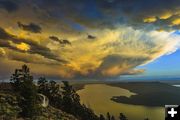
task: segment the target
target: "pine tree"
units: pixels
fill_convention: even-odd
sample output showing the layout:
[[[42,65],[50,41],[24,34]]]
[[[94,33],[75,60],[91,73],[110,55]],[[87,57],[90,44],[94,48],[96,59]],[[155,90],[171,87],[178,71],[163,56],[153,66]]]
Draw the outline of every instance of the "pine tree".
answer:
[[[22,110],[21,114],[22,116],[31,118],[36,115],[38,114],[39,108],[39,103],[37,101],[37,89],[33,82],[33,78],[30,74],[30,70],[25,64],[24,66],[23,64],[22,69],[16,69],[14,74],[11,77],[11,83],[15,91],[17,92],[18,96],[18,103]]]
[[[45,77],[40,77],[38,80],[38,92],[45,95],[48,93],[48,82]]]
[[[62,108],[62,92],[60,88],[59,83],[58,85],[55,81],[51,81],[49,82],[45,79],[47,78],[41,77],[40,77],[38,81],[38,89],[39,93],[40,93],[48,97],[49,101],[49,104],[54,107],[61,108]]]
[[[101,113],[99,119],[100,120],[105,120],[105,118]]]
[[[107,114],[107,120],[111,120],[111,116],[109,112]]]
[[[115,120],[115,117],[113,116],[111,116],[111,120]]]
[[[63,88],[62,86],[63,92],[62,91],[63,97],[63,101],[62,105],[63,103],[63,108],[66,112],[73,113],[76,111],[75,107],[80,104],[80,98],[78,94],[76,94],[76,93],[72,86],[70,85],[69,84],[67,81],[63,81]]]
[[[62,93],[63,97],[63,101],[62,104],[63,110],[74,115],[78,118],[82,119],[83,120],[99,120],[98,116],[95,115],[93,111],[89,108],[88,109],[85,105],[81,105],[80,101],[80,97],[79,96],[73,88],[67,81],[63,81],[63,85],[62,89],[63,89]]]
[[[120,113],[119,120],[128,120],[124,114],[122,113]]]

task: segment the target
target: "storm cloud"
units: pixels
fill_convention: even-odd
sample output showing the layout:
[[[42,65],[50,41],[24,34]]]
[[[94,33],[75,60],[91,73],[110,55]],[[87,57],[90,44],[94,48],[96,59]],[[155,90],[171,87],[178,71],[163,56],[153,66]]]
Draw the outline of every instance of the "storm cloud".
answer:
[[[26,25],[27,24],[22,24],[21,22],[17,22],[19,28],[24,29],[22,30],[28,31],[34,33],[41,33],[42,29],[40,26],[34,23],[30,23]]]
[[[98,76],[111,77],[115,77],[122,74],[130,74],[131,69],[132,69],[137,66],[142,64],[143,63],[144,63],[151,59],[147,57],[143,58],[144,57],[132,57],[117,55],[110,55],[106,57],[103,60],[103,61],[97,70],[96,74],[97,72],[98,74],[96,76],[100,75]],[[140,73],[142,72],[131,72],[131,74],[135,74]]]
[[[117,77],[121,75],[131,75],[142,74],[147,70],[137,69],[137,67],[150,63],[162,56],[170,54],[179,49],[180,43],[179,31],[180,25],[180,1],[174,0],[91,0],[18,0],[18,2],[10,0],[0,0],[0,8],[6,11],[0,13],[1,20],[0,23],[1,28],[0,29],[0,56],[3,64],[18,62],[31,64],[33,71],[38,73],[36,74],[42,74],[46,73],[52,77],[57,76],[60,78],[100,78]],[[34,64],[39,65],[39,70],[35,70],[36,66]]]
[[[18,6],[15,1],[11,0],[1,0],[0,3],[0,8],[2,8],[9,12],[13,12],[17,10],[18,8]]]
[[[96,39],[96,37],[92,35],[88,35],[87,38],[90,39]]]
[[[123,24],[128,26],[132,26],[136,29],[143,29],[150,30],[148,29],[165,30],[171,30],[178,29],[180,23],[175,22],[179,19],[180,11],[180,2],[176,0],[167,0],[165,3],[164,0],[132,0],[134,1],[128,0],[98,0],[92,1],[84,0],[72,1],[74,0],[53,1],[45,0],[41,0],[41,2],[35,2],[39,11],[45,11],[48,18],[49,17],[54,18],[58,20],[59,19],[63,19],[67,20],[72,21],[89,28],[93,28],[100,27],[104,28],[108,27],[113,28],[118,24]],[[68,7],[63,7],[67,5],[68,3]],[[92,22],[93,20],[97,22]],[[60,12],[57,11],[62,11]]]
[[[71,45],[71,42],[69,40],[63,39],[62,40],[55,36],[50,36],[49,38],[54,41],[57,42],[62,45]]]
[[[30,54],[38,54],[46,58],[61,62],[67,62],[63,60],[62,60],[56,56],[56,55],[52,53],[50,49],[39,44],[38,43],[31,40],[26,39],[22,38],[18,38],[18,37],[7,32],[2,28],[0,28],[0,45],[1,47],[5,47],[9,49],[21,52],[26,52]],[[18,49],[17,45],[15,44],[22,44],[20,43],[24,43],[22,47],[27,47],[27,49]]]

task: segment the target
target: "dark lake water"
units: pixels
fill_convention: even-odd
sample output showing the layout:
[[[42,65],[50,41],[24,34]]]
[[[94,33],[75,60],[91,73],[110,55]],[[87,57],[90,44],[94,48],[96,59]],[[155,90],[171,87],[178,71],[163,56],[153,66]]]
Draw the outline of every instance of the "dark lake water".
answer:
[[[128,90],[117,87],[113,87],[105,84],[87,84],[89,85],[85,85],[85,88],[78,91],[78,95],[79,94],[81,98],[81,102],[85,104],[89,107],[94,110],[96,114],[101,114],[99,113],[106,115],[107,112],[109,112],[115,116],[116,117],[118,117],[119,113],[121,112],[125,114],[128,118],[128,120],[143,120],[148,117],[151,120],[164,120],[164,108],[162,107],[151,107],[139,105],[132,105],[120,103],[116,103],[116,102],[110,100],[112,96],[125,96],[129,97],[132,95],[136,94],[137,93],[133,93]]]

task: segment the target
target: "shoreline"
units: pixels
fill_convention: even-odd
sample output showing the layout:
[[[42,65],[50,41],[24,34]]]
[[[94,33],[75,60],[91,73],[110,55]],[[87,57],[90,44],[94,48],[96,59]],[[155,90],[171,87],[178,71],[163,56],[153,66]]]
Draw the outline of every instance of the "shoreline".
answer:
[[[93,84],[104,84],[115,87],[119,87],[130,91],[131,92],[136,93],[136,95],[132,95],[131,97],[119,96],[112,96],[111,100],[117,103],[120,103],[134,105],[141,105],[151,107],[164,107],[164,105],[171,104],[180,104],[180,88],[172,86],[172,85],[164,83],[156,82],[131,82],[123,83],[120,82],[116,83],[92,83],[74,84],[76,91],[84,89],[85,84],[86,85]]]

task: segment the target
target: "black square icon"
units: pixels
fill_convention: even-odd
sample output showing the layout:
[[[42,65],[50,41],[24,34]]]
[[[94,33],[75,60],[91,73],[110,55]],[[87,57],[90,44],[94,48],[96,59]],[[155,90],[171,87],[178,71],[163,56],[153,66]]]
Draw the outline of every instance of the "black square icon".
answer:
[[[180,120],[180,106],[178,105],[165,105],[165,117],[166,115],[165,120]]]

